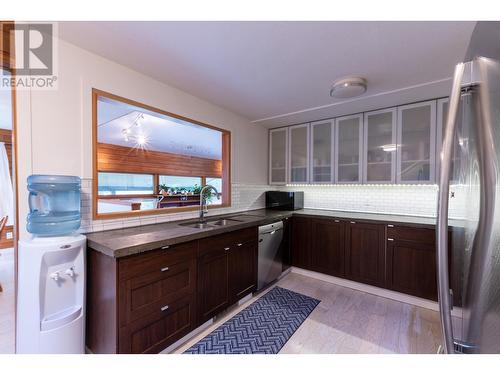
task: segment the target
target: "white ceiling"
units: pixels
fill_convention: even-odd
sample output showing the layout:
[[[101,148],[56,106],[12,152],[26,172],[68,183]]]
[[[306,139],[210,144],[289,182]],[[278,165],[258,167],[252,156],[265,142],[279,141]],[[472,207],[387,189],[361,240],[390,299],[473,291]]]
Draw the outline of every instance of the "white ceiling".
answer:
[[[61,22],[59,28],[60,37],[68,41],[223,107],[259,124],[271,127],[321,119],[436,97],[448,95],[454,65],[463,59],[475,22]],[[333,80],[347,75],[360,75],[368,80],[368,90],[364,95],[353,100],[332,99],[328,94]]]
[[[219,160],[222,159],[222,133],[218,131],[180,120],[158,114],[130,105],[106,99],[98,101],[98,142],[128,147],[140,147],[147,150],[173,153]],[[138,136],[143,136],[147,143],[141,147],[137,142]],[[131,129],[127,141],[123,129]],[[142,115],[139,120],[138,115]]]

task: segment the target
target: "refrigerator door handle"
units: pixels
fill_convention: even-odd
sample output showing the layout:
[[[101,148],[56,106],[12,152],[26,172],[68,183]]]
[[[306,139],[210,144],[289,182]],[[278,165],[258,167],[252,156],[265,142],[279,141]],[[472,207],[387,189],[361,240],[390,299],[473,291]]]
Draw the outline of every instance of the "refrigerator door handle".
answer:
[[[441,169],[439,182],[438,199],[437,224],[437,250],[438,296],[442,330],[444,339],[444,353],[454,353],[454,345],[451,310],[451,300],[449,282],[448,255],[448,215],[449,185],[453,146],[453,142],[456,130],[457,116],[460,103],[462,78],[464,73],[464,63],[456,64],[454,75],[452,89],[450,97],[449,106],[441,156]]]

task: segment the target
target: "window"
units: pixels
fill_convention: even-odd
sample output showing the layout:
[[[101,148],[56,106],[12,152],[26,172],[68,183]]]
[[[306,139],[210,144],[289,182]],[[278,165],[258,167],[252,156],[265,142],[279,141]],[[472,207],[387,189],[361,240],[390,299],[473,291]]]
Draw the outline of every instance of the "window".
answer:
[[[222,184],[222,179],[217,177],[213,178],[211,177],[207,177],[206,180],[206,184],[211,185],[215,187],[219,193],[220,194],[216,195],[215,194],[208,199],[210,204],[214,205],[219,204],[221,204],[222,200],[222,193],[223,189]]]
[[[193,210],[199,209],[199,193],[203,185],[210,184],[217,188],[218,195],[211,191],[206,197],[209,204],[213,206],[230,206],[230,132],[101,91],[93,89],[92,93],[93,113],[94,177],[97,187],[97,193],[93,198],[93,219],[100,219],[121,216],[131,216]]]
[[[136,195],[146,195],[154,193],[154,184],[153,175],[137,174],[113,173],[98,173],[98,194],[104,196]]]
[[[200,177],[169,176],[159,176],[159,181],[160,189],[164,190],[167,194],[191,193],[196,193],[198,188],[199,190],[202,185],[202,178]]]

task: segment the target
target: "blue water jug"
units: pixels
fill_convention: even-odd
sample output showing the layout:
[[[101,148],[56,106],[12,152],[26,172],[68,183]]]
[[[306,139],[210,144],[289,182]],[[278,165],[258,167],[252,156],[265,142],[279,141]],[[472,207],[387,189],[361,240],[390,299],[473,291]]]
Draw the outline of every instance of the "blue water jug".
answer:
[[[80,199],[81,181],[79,177],[71,176],[31,175],[27,180],[29,195],[29,204],[30,212],[27,218],[27,229],[30,233],[43,236],[60,236],[69,234],[79,229],[81,223],[80,204]]]

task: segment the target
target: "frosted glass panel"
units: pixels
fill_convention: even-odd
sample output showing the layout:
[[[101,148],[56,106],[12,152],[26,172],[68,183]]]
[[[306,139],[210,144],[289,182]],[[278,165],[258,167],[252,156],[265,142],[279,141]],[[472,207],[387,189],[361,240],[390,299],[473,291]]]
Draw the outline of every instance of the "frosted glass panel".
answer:
[[[291,160],[290,167],[291,165],[290,178],[290,182],[307,182],[307,174],[308,170],[307,166],[308,160],[308,146],[307,142],[308,140],[307,133],[308,129],[307,126],[299,126],[301,127],[290,128],[290,138]]]
[[[359,173],[360,153],[360,134],[361,120],[360,116],[355,118],[350,118],[337,121],[338,131],[338,173],[337,178],[338,182],[358,182],[360,179]]]
[[[286,129],[282,130],[273,132],[270,133],[271,139],[271,183],[286,183],[286,138],[287,134]]]
[[[331,182],[332,180],[332,126],[331,122],[324,122],[326,123],[316,124],[311,127],[313,143],[313,148],[312,152],[313,158],[313,182]]]
[[[393,112],[384,112],[375,114],[367,115],[367,142],[367,181],[372,182],[390,182],[392,179],[392,167],[396,146],[393,141]]]
[[[455,135],[453,144],[450,181],[451,180],[456,182],[460,181],[460,172],[461,148],[460,143],[464,143],[460,140],[464,138],[462,122],[463,113],[462,112],[462,101],[461,103],[456,120],[457,122]],[[442,136],[441,143],[444,139],[444,137],[448,112],[448,102],[442,102],[442,117],[440,123],[442,127]],[[438,150],[441,150],[443,144],[440,144]]]
[[[400,120],[401,142],[400,146],[401,164],[400,177],[401,181],[421,181],[425,182],[430,181],[431,149],[431,113],[432,115],[431,105],[425,105],[421,106],[403,109],[400,112]]]

